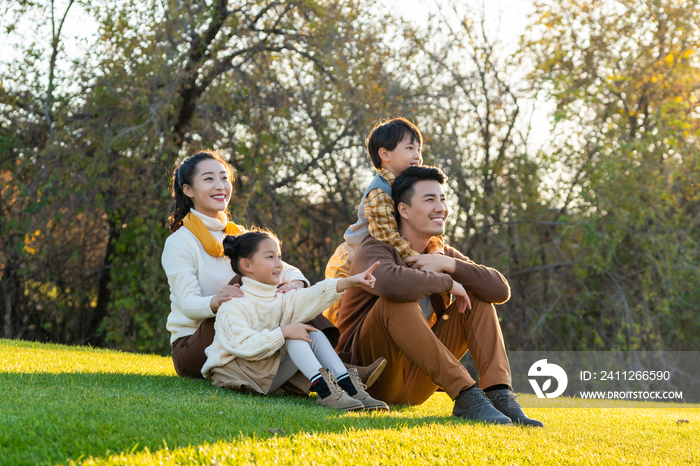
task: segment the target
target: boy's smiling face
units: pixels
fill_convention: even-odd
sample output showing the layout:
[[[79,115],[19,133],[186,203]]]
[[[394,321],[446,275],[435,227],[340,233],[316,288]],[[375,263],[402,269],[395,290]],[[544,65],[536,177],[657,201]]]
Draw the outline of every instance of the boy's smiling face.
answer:
[[[400,175],[404,170],[410,166],[418,166],[422,165],[422,148],[417,140],[413,138],[411,134],[407,133],[401,141],[399,142],[394,150],[389,151],[384,148],[380,148],[378,152],[382,162],[382,167],[390,172],[395,176]]]

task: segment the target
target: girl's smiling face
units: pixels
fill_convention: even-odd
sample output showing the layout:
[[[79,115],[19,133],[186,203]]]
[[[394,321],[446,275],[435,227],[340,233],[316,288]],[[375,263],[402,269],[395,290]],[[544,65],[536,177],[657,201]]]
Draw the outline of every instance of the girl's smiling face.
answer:
[[[232,190],[232,186],[228,171],[224,165],[217,160],[207,159],[199,162],[196,167],[196,172],[192,179],[192,184],[184,184],[182,188],[185,195],[191,198],[196,211],[213,218],[218,218],[219,213],[225,210],[231,198]]]
[[[240,269],[246,277],[271,285],[279,285],[283,266],[279,244],[275,239],[269,238],[261,240],[256,251],[250,258],[240,258]]]

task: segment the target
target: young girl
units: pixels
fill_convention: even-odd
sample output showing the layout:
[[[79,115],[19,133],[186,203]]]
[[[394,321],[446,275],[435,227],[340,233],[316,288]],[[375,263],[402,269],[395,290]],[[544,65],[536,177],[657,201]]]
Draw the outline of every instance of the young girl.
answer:
[[[201,373],[216,386],[234,389],[251,389],[263,394],[273,393],[300,370],[307,380],[301,388],[318,393],[317,404],[347,411],[358,409],[389,410],[384,402],[370,398],[359,379],[356,369],[346,369],[323,333],[311,326],[302,323],[316,316],[337,299],[350,287],[359,285],[374,286],[375,280],[372,271],[378,263],[362,273],[342,279],[326,279],[309,288],[293,290],[285,294],[276,293],[283,266],[277,237],[266,231],[253,231],[237,236],[227,236],[223,242],[225,254],[230,258],[232,269],[242,276],[243,297],[225,302],[221,305],[216,316],[214,341],[205,351],[207,358]]]

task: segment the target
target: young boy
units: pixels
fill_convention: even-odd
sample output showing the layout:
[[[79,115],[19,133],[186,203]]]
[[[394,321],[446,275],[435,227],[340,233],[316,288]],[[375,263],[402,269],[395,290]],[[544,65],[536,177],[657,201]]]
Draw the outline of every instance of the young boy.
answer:
[[[412,249],[407,240],[400,235],[394,213],[395,207],[391,197],[391,187],[396,177],[409,167],[422,165],[422,136],[417,126],[403,118],[394,118],[390,120],[380,120],[371,130],[366,143],[368,155],[378,173],[374,178],[365,191],[358,209],[358,221],[349,227],[344,236],[345,242],[337,248],[327,265],[325,274],[326,278],[344,278],[348,276],[351,262],[355,251],[364,238],[369,235],[396,248],[403,259],[422,253]],[[427,248],[426,253],[444,253],[444,244],[442,236],[432,238]],[[337,325],[337,315],[340,304],[340,299],[322,313],[333,323]]]

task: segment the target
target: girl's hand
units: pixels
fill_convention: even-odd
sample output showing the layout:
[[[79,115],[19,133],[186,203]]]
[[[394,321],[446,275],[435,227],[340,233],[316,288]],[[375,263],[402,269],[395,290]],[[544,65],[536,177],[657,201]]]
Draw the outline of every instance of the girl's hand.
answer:
[[[230,285],[227,284],[222,287],[218,294],[211,299],[210,303],[210,307],[213,313],[216,314],[221,304],[234,298],[239,298],[244,296],[244,292],[240,290],[240,284]]]
[[[294,281],[286,283],[280,283],[277,288],[276,293],[286,293],[290,291],[303,288],[303,281],[299,286],[300,281],[298,280],[294,280]]]
[[[363,285],[369,286],[371,288],[375,287],[376,279],[372,274],[372,271],[381,263],[377,261],[365,271],[361,273],[339,280],[337,284],[337,292],[342,292],[354,286]]]
[[[282,333],[285,340],[300,340],[308,342],[312,342],[308,335],[308,332],[317,332],[318,330],[314,327],[310,325],[301,323],[296,323],[282,327],[281,326]]]
[[[453,280],[453,285],[450,293],[456,297],[457,304],[459,313],[464,313],[467,308],[472,309],[471,302],[463,286],[458,282]]]

